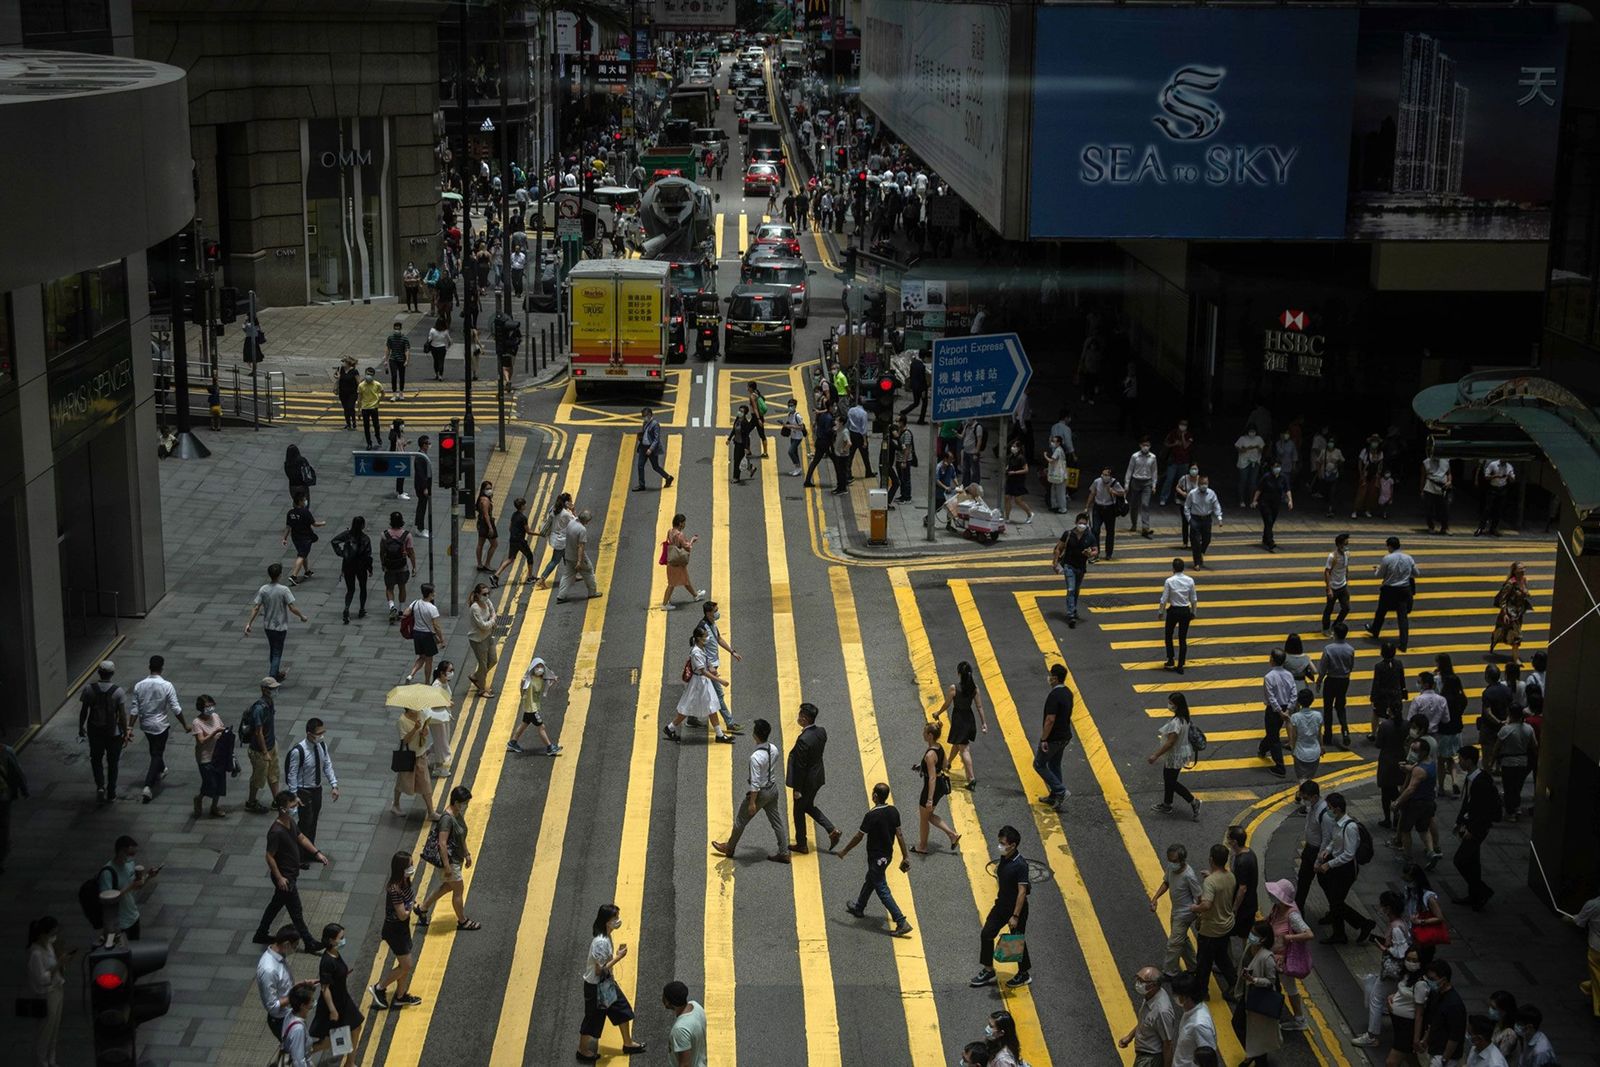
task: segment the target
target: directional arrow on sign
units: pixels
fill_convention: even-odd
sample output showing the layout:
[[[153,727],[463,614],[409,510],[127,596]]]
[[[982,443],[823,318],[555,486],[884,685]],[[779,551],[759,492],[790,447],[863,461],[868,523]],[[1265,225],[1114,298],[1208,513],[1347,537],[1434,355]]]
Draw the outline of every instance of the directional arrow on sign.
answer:
[[[1014,411],[1022,395],[1032,376],[1032,368],[1023,351],[1020,340],[1016,334],[990,336],[1004,336],[1005,350],[1011,361],[1011,372],[1013,376],[1013,384],[1004,402],[1004,412],[1009,413]]]

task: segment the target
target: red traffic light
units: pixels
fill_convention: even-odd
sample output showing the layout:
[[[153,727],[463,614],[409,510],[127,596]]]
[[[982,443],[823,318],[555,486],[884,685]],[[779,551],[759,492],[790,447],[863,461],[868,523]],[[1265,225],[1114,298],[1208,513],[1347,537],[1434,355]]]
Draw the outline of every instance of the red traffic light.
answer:
[[[879,379],[878,386],[879,390],[883,392],[889,392],[893,390],[895,386],[894,380],[891,377],[885,376]]]
[[[857,179],[860,182],[866,182],[868,176],[866,170],[861,170],[863,171],[858,172]]]
[[[449,452],[454,450],[457,446],[457,437],[453,434],[441,434],[439,440],[439,447],[442,452]]]
[[[127,978],[125,969],[119,964],[112,962],[104,962],[96,969],[93,978],[94,983],[98,988],[108,991],[115,991],[120,989],[126,984]]]

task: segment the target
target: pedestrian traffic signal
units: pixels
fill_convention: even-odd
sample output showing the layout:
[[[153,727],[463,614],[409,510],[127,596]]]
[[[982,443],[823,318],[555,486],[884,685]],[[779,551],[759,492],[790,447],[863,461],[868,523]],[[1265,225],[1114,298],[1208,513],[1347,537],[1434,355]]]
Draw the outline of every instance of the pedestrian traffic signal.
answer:
[[[885,372],[878,376],[873,388],[872,397],[875,402],[876,409],[881,412],[887,412],[892,411],[897,383],[892,374]]]
[[[221,249],[220,242],[213,238],[207,238],[202,243],[203,260],[205,269],[210,272],[216,270],[220,264]]]
[[[218,291],[218,321],[225,324],[230,324],[236,321],[238,316],[238,291],[236,287],[221,287]]]
[[[141,1024],[165,1015],[171,1007],[171,985],[166,981],[140,984],[139,978],[159,971],[166,965],[169,949],[165,941],[123,943],[111,948],[95,948],[87,960],[90,977],[90,1004],[96,1067],[130,1067],[137,1062],[137,1029]]]
[[[458,432],[452,429],[443,429],[438,436],[438,449],[439,469],[437,473],[437,484],[442,489],[454,489],[459,480],[460,449]]]
[[[843,146],[838,146],[835,150],[835,156],[837,169],[842,173],[847,169],[847,149]]]

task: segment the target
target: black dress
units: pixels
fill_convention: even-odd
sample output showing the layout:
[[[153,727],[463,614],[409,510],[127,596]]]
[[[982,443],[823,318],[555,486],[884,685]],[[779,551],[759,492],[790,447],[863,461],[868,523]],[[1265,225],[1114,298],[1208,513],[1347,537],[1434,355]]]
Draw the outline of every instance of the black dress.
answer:
[[[344,958],[325,952],[319,961],[319,980],[323,988],[330,991],[339,1016],[338,1023],[331,1022],[321,990],[317,993],[317,1005],[310,1029],[311,1036],[319,1040],[327,1036],[331,1029],[349,1026],[353,1034],[358,1033],[364,1019],[355,1002],[350,996],[347,986],[349,967]]]
[[[963,745],[972,743],[976,737],[976,724],[974,712],[975,691],[971,694],[964,693],[958,684],[952,703],[950,715],[950,729],[948,740],[949,745]]]

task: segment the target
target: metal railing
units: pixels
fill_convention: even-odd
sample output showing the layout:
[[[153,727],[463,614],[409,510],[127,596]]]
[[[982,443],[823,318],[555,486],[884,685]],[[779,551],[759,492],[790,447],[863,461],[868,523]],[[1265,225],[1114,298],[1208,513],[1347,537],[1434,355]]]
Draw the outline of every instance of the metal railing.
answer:
[[[254,375],[237,365],[220,369],[219,382],[224,415],[246,423],[274,424],[284,419],[287,397],[286,377],[283,371],[259,371]],[[163,356],[153,359],[158,418],[162,425],[169,423],[175,408],[175,393],[172,387],[173,363],[171,357]],[[191,367],[189,388],[191,413],[195,422],[204,424],[209,418],[208,385]]]
[[[89,637],[90,600],[92,596],[94,608],[93,618],[111,618],[114,635],[120,636],[120,594],[118,590],[78,589],[63,587],[63,603],[66,615],[65,622],[69,625],[75,618],[79,627],[79,636]],[[110,598],[111,610],[109,616],[101,610],[106,598]],[[72,610],[76,601],[76,613]]]

